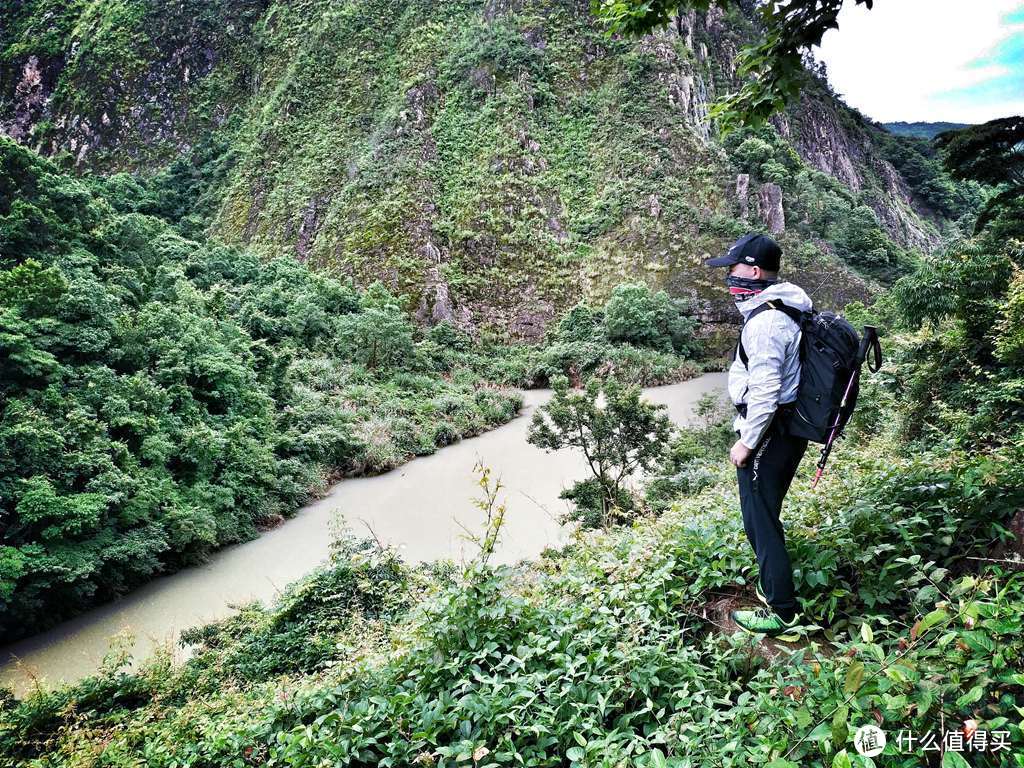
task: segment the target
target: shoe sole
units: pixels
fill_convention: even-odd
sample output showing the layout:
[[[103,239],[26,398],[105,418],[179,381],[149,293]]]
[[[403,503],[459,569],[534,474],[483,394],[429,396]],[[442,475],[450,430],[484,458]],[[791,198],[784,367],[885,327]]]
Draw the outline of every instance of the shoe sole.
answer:
[[[748,634],[755,635],[763,635],[765,638],[778,641],[790,643],[794,643],[799,641],[800,637],[798,634],[788,634],[784,633],[777,635],[773,635],[768,633],[751,630],[746,628],[738,624],[736,626],[742,631]]]

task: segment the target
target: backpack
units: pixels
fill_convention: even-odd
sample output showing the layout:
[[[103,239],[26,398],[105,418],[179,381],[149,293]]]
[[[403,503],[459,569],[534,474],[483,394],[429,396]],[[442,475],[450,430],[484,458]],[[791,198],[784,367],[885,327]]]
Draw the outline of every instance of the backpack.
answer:
[[[783,424],[788,434],[822,444],[831,443],[841,435],[854,409],[859,391],[860,370],[870,348],[874,354],[874,365],[869,363],[869,370],[876,371],[881,367],[881,351],[874,327],[866,326],[863,340],[845,318],[832,312],[802,311],[777,300],[769,300],[754,309],[747,318],[747,322],[760,312],[772,309],[782,311],[797,323],[802,333],[799,348],[801,370],[796,399]],[[737,350],[744,367],[748,365],[748,357],[742,346],[742,328]]]

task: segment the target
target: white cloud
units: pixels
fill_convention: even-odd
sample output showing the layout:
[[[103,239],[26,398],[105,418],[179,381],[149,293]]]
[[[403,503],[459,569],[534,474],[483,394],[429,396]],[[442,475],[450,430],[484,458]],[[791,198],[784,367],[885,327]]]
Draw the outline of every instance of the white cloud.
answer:
[[[877,0],[870,11],[847,0],[839,17],[839,29],[827,32],[815,56],[826,63],[832,87],[850,104],[877,121],[908,120],[976,122],[1024,112],[1024,84],[1015,98],[969,98],[949,91],[977,87],[993,79],[1011,75],[1010,65],[990,58],[998,45],[1014,35],[1024,33],[1024,23],[1006,23],[1006,15],[1024,8],[1024,0]],[[1016,62],[1018,73],[1024,62]]]

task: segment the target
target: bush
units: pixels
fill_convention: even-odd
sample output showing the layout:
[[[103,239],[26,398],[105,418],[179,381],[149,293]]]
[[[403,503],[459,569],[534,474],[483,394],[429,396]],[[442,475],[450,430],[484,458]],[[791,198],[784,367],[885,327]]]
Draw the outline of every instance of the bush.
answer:
[[[407,367],[411,363],[414,352],[412,325],[399,306],[397,298],[391,295],[381,283],[377,282],[369,287],[360,302],[362,311],[343,316],[339,321],[338,334],[338,349],[342,355],[373,370],[380,368],[386,369]]]
[[[684,314],[684,307],[670,299],[663,290],[653,294],[647,285],[642,283],[624,283],[615,288],[604,309],[604,328],[607,339],[612,342],[622,342],[662,351],[689,354],[697,350],[694,338],[696,322]]]
[[[1014,273],[994,327],[995,341],[994,345],[996,355],[1001,362],[1019,369],[1024,369],[1024,268],[1018,267],[1014,268]]]
[[[585,303],[579,303],[571,308],[568,312],[561,317],[555,329],[554,338],[558,343],[571,344],[603,343],[607,340],[603,329],[604,312],[593,308]]]
[[[192,647],[189,675],[209,671],[216,674],[219,684],[229,681],[245,682],[262,681],[285,673],[310,672],[323,668],[339,655],[339,643],[344,641],[349,628],[371,624],[384,632],[411,607],[413,576],[394,551],[378,549],[373,542],[344,539],[334,547],[331,563],[289,586],[270,609],[257,604],[248,606],[228,619],[183,631],[180,644]]]

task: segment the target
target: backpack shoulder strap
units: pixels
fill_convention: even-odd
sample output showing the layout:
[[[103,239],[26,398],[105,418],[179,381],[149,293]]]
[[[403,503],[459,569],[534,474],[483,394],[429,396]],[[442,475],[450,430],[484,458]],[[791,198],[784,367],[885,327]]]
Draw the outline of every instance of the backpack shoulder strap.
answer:
[[[783,312],[801,327],[803,319],[805,313],[778,300],[769,300],[752,310],[744,322],[744,326],[748,322],[755,316],[763,311],[770,309],[778,310]],[[740,337],[737,346],[737,352],[744,366],[747,367],[749,359],[742,343],[742,331],[743,327],[741,325]]]
[[[807,312],[797,309],[777,300],[771,300],[771,301],[765,303],[772,306],[772,308],[782,311],[799,326],[802,326],[802,322]]]

